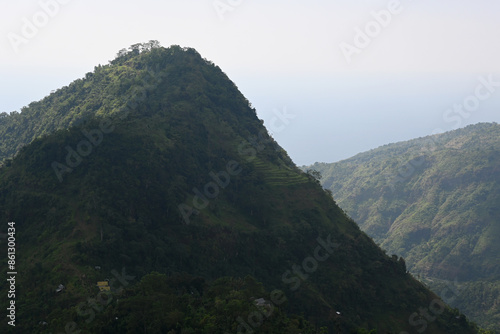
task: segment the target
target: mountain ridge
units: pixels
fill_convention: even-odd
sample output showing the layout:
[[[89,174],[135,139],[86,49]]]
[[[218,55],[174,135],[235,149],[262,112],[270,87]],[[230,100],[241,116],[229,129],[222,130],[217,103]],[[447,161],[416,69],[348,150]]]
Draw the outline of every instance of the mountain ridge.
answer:
[[[374,240],[389,252],[403,256],[406,260],[410,271],[423,277],[424,281],[436,290],[441,289],[442,284],[433,282],[458,279],[463,287],[462,294],[453,305],[465,311],[475,319],[489,325],[498,331],[495,299],[498,294],[498,255],[500,251],[497,240],[500,235],[497,222],[500,216],[496,204],[500,199],[500,188],[498,182],[500,178],[500,126],[495,123],[480,123],[458,130],[399,143],[386,145],[333,164],[317,163],[309,167],[317,170],[325,176],[322,182],[323,186],[331,191],[341,207],[349,213]],[[486,303],[473,295],[485,295]]]

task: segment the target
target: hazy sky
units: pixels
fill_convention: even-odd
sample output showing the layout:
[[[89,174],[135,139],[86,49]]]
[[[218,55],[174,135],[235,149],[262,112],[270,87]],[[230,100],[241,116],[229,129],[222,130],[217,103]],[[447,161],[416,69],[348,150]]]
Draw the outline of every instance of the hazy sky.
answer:
[[[258,114],[273,135],[299,165],[318,161],[333,162],[381,145],[485,121],[500,121],[500,0],[403,0],[399,1],[323,0],[298,1],[290,0],[144,0],[140,1],[72,0],[40,0],[2,1],[0,40],[0,112],[17,110],[93,70],[96,64],[105,64],[116,56],[117,50],[156,38],[164,46],[175,44],[192,47],[221,67],[257,109]],[[290,115],[284,121],[276,122],[283,113]]]

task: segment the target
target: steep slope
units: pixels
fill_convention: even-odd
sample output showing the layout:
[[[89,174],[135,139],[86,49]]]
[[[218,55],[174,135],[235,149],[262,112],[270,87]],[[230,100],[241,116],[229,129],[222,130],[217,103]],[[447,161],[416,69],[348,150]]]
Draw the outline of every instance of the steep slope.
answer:
[[[310,167],[321,172],[323,186],[332,191],[334,197],[341,207],[371,236],[387,251],[404,257],[411,272],[420,276],[436,291],[441,291],[443,280],[460,282],[460,294],[449,302],[480,323],[499,331],[500,317],[500,199],[500,125],[486,122],[447,133],[381,147],[334,164],[317,163]]]
[[[194,333],[251,332],[276,333],[278,329],[286,333],[348,332],[362,327],[387,332],[426,330],[430,333],[478,333],[477,328],[456,311],[448,308],[433,294],[406,272],[404,260],[388,257],[343,213],[315,180],[300,171],[269,135],[245,98],[222,72],[192,49],[135,46],[108,65],[14,116],[26,120],[30,133],[24,137],[27,141],[37,133],[46,134],[24,147],[0,169],[0,221],[14,221],[16,228],[17,278],[17,330],[35,333],[59,332],[122,333]],[[99,292],[96,283],[111,286],[110,292]],[[70,128],[53,122],[65,116]],[[14,140],[8,151],[15,152],[17,145]],[[78,96],[78,104],[65,103]],[[3,294],[8,288],[4,281],[1,288]]]

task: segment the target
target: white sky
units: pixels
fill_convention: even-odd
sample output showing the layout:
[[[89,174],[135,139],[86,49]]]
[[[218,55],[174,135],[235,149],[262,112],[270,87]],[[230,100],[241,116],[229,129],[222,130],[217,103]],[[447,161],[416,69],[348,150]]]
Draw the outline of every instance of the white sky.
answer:
[[[319,161],[332,162],[387,143],[430,134],[437,129],[447,130],[479,121],[500,121],[500,87],[471,114],[452,123],[443,118],[446,109],[464,101],[478,85],[478,77],[492,74],[500,82],[500,0],[400,0],[400,13],[391,15],[390,22],[373,37],[370,44],[352,56],[352,62],[348,64],[339,47],[340,42],[353,43],[356,28],[364,29],[374,19],[371,13],[387,9],[392,0],[379,1],[345,0],[219,0],[224,4],[233,4],[231,11],[225,12],[222,21],[214,8],[215,0],[144,0],[140,1],[72,0],[42,0],[0,1],[0,112],[16,110],[89,72],[98,64],[104,64],[115,57],[118,50],[136,43],[156,39],[164,46],[175,44],[192,47],[221,67],[255,106],[260,117],[269,125],[275,114],[273,110],[286,110],[296,116],[280,131],[272,131],[274,136],[299,165]],[[23,36],[22,29],[26,21],[34,23],[34,16],[43,19],[43,4],[60,4],[55,12],[15,53],[8,34]]]

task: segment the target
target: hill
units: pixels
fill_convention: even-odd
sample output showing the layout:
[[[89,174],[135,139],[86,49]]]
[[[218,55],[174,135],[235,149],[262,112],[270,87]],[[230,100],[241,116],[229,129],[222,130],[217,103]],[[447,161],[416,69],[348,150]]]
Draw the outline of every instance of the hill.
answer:
[[[361,332],[376,328],[379,332],[424,331],[431,333],[479,333],[477,327],[407,273],[404,260],[388,256],[344,214],[314,178],[300,171],[268,133],[245,97],[218,67],[203,58],[193,49],[177,47],[164,48],[152,42],[122,51],[109,65],[97,67],[94,72],[3,120],[2,151],[6,160],[0,171],[0,222],[14,222],[16,243],[16,331],[35,333],[65,332],[98,333],[208,333],[239,332],[288,333]],[[12,286],[3,281],[0,288],[4,296]]]
[[[379,244],[391,254],[397,254],[404,257],[410,271],[417,275],[437,292],[443,288],[443,280],[458,281],[460,294],[448,302],[484,326],[500,331],[500,207],[500,125],[493,123],[483,123],[442,134],[384,146],[333,164],[317,163],[310,167],[323,174],[322,185],[331,191],[338,204]]]

